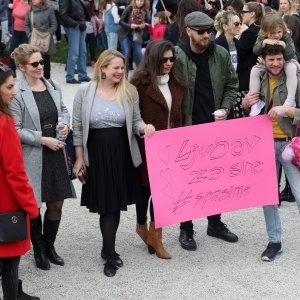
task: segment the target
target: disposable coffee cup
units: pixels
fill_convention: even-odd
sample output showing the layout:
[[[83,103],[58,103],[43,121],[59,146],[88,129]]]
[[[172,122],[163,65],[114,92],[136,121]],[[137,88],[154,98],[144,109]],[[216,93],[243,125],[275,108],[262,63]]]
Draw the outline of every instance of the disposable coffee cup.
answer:
[[[213,112],[214,117],[215,115],[215,120],[217,120],[225,116],[226,114],[226,110],[224,109],[219,109]]]

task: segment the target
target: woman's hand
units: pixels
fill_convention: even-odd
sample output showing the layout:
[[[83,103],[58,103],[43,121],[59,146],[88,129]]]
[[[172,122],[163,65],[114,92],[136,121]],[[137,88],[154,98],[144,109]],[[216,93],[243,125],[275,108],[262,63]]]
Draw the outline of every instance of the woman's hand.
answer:
[[[81,158],[77,158],[73,168],[73,172],[76,177],[78,177],[78,174],[80,170],[84,170],[85,174],[86,172],[86,167],[83,159]]]
[[[64,137],[65,140],[68,134],[69,129],[67,125],[64,124],[64,127],[61,129],[57,128],[59,127],[57,125],[56,129],[59,129],[59,133],[60,135]]]
[[[154,135],[155,131],[155,127],[151,124],[146,124],[142,129],[142,133],[144,133],[146,135],[150,136]]]
[[[135,29],[139,26],[135,24],[131,24],[130,28],[131,26],[131,29]]]
[[[244,98],[242,101],[242,106],[245,111],[250,111],[251,107],[256,103],[259,101],[260,97],[260,93],[258,92],[249,92]]]
[[[60,141],[55,138],[49,137],[42,137],[41,140],[41,144],[48,147],[49,148],[54,151],[56,151],[62,148],[66,145],[64,142]]]

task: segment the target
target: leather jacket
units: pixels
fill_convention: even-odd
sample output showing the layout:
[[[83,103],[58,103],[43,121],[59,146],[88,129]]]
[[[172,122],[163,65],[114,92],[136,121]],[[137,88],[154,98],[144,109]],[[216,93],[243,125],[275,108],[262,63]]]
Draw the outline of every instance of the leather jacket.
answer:
[[[66,27],[76,27],[76,26],[81,24],[85,24],[85,22],[90,20],[90,18],[81,0],[60,0],[59,3],[59,11],[61,22],[62,25]]]

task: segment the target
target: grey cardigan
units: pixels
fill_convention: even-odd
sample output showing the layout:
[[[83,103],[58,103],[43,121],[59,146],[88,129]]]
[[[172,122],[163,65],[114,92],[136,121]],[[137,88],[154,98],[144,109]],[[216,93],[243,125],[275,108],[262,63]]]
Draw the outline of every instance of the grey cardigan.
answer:
[[[25,20],[25,29],[28,39],[30,39],[32,30],[31,21],[31,11],[33,11],[33,24],[35,29],[42,32],[50,32],[51,36],[49,48],[48,52],[44,54],[49,55],[54,54],[56,50],[53,38],[53,36],[55,32],[57,27],[57,23],[54,10],[52,7],[47,4],[43,5],[45,6],[39,7],[33,5],[32,4],[31,9],[28,10]]]
[[[87,143],[89,131],[90,116],[98,82],[94,80],[86,84],[81,84],[75,96],[73,107],[72,127],[73,129],[73,140],[74,146],[83,146],[84,158],[85,164],[89,167],[89,161],[87,147]],[[132,104],[126,99],[123,100],[123,107],[125,112],[127,132],[128,136],[130,150],[134,166],[136,167],[142,163],[141,155],[138,146],[136,139],[135,134],[140,135],[140,131],[145,125],[145,124],[141,117],[139,105],[139,96],[135,88],[134,96],[134,100]]]
[[[39,207],[42,207],[41,196],[42,162],[42,149],[41,140],[42,134],[39,113],[32,91],[24,77],[16,87],[16,95],[11,105],[11,109],[16,127],[21,140],[25,167],[29,180],[30,185],[33,187],[34,193]],[[62,95],[61,90],[57,83],[53,81],[55,88],[45,79],[43,79],[46,86],[57,107],[58,115],[63,117],[63,122],[69,126],[70,116],[62,100]],[[74,197],[76,197],[75,191],[72,183],[70,180],[71,189]],[[56,199],[60,201],[64,199]]]

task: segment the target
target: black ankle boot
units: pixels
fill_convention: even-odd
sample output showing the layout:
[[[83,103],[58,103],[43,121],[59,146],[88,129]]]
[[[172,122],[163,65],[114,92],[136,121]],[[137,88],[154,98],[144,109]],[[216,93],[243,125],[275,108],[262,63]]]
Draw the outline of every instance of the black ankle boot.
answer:
[[[283,201],[290,202],[294,202],[296,201],[292,192],[289,184],[287,178],[286,179],[286,185],[282,192],[280,194],[280,199],[281,203]]]
[[[18,282],[18,289],[17,300],[40,300],[40,298],[39,297],[31,296],[25,293],[22,288],[22,282],[20,279]]]
[[[48,258],[52,263],[57,265],[64,266],[64,262],[63,258],[59,256],[56,252],[54,245],[60,222],[60,220],[49,220],[45,218],[44,223],[44,234],[45,244],[46,254]]]
[[[35,219],[31,219],[30,222],[31,236],[31,240],[33,247],[34,253],[34,257],[36,264],[37,267],[43,270],[49,270],[50,268],[50,264],[45,251],[45,246],[44,239],[42,233],[42,224],[41,217],[40,215]]]

